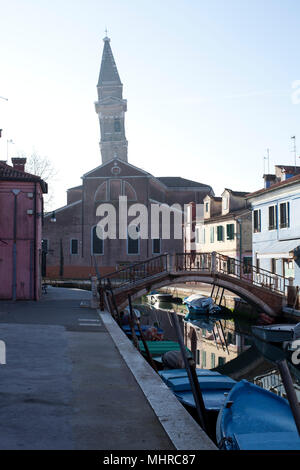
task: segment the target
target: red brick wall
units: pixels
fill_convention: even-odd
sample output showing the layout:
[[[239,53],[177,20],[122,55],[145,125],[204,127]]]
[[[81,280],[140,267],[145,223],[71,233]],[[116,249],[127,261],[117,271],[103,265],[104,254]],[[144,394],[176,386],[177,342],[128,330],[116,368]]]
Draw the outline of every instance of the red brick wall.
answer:
[[[64,273],[62,277],[59,274],[60,269],[59,265],[57,266],[47,266],[46,273],[46,277],[50,279],[90,279],[91,276],[95,276],[96,274],[95,268],[90,266],[64,266]],[[110,266],[105,267],[101,266],[100,275],[103,276],[115,271],[115,267],[108,267]]]

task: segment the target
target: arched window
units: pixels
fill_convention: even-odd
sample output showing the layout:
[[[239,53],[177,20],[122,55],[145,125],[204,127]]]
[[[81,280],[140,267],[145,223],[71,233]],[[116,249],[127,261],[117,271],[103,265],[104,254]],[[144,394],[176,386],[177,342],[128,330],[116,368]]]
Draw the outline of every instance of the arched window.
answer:
[[[133,201],[137,200],[137,196],[135,191],[133,187],[128,182],[124,181],[124,184],[123,193],[126,197],[127,195],[127,199]]]
[[[104,240],[98,237],[97,230],[97,226],[93,226],[95,227],[92,227],[91,236],[91,253],[94,255],[100,255],[104,254]],[[100,228],[98,226],[98,232]]]
[[[107,181],[105,181],[99,186],[95,194],[94,200],[96,201],[94,202],[106,201],[108,200]]]
[[[118,200],[119,196],[123,195],[122,194],[122,181],[119,179],[113,179],[111,180],[110,181],[110,200]]]

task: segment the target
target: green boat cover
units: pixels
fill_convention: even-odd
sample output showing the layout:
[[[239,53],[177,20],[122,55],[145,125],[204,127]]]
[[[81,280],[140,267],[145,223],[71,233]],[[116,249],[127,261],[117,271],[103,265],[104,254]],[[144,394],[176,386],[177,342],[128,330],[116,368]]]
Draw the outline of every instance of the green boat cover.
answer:
[[[165,353],[169,351],[180,351],[180,346],[178,342],[170,341],[162,340],[164,341],[146,341],[149,350],[152,357],[162,356]],[[145,349],[142,341],[139,341],[139,343],[140,349],[143,355],[146,355]],[[186,347],[186,349],[191,356],[191,351]]]

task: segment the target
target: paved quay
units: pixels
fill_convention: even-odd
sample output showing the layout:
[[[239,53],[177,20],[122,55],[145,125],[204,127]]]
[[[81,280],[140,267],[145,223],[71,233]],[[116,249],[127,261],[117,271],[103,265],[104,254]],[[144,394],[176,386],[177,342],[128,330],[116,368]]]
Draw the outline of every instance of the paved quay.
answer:
[[[130,342],[108,314],[89,308],[90,292],[81,290],[49,287],[48,292],[39,302],[22,301],[14,302],[0,301],[0,339],[6,343],[6,364],[0,366],[0,449],[62,449],[137,450],[214,449],[214,446],[142,357],[134,349]]]

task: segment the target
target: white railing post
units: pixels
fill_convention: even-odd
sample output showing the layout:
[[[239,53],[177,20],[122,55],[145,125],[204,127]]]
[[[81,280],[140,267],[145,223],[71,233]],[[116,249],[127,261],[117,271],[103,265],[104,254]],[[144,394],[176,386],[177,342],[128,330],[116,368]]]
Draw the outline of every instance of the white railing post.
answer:
[[[211,271],[213,272],[217,272],[217,261],[216,257],[217,253],[216,252],[212,252],[211,255]]]

